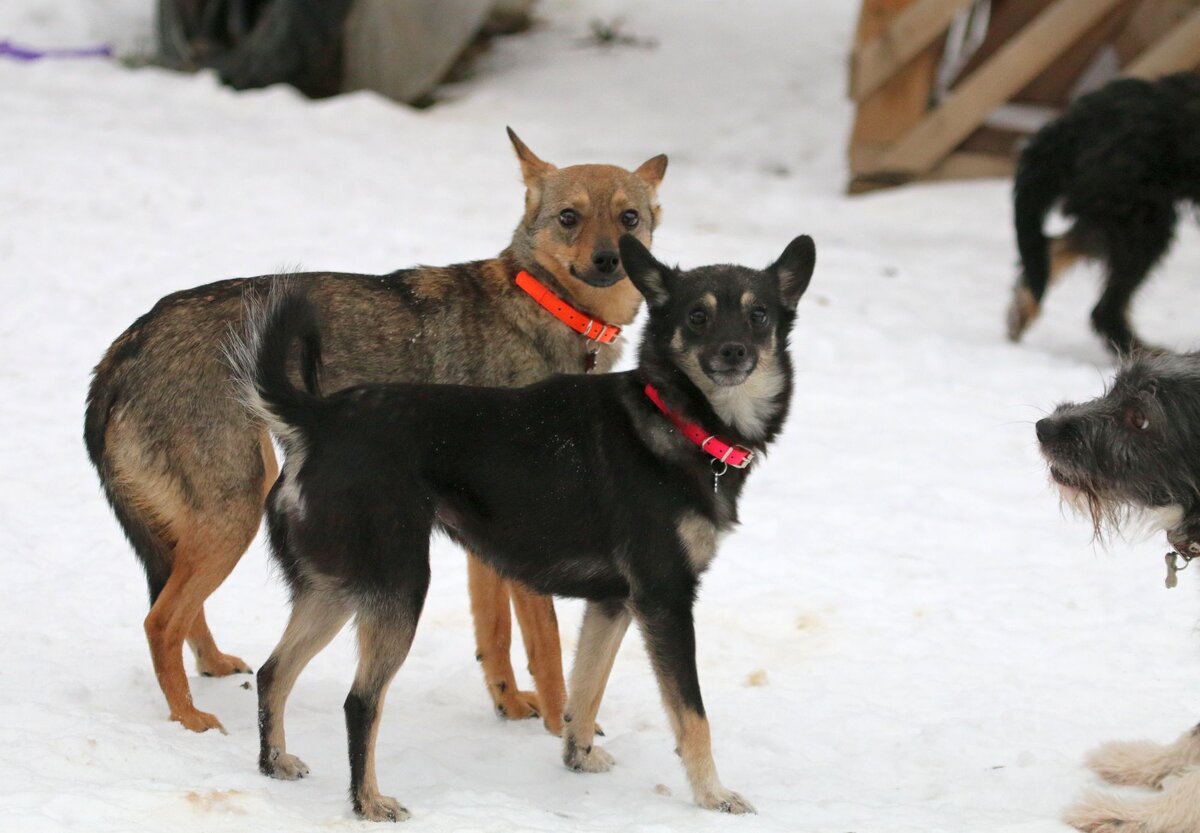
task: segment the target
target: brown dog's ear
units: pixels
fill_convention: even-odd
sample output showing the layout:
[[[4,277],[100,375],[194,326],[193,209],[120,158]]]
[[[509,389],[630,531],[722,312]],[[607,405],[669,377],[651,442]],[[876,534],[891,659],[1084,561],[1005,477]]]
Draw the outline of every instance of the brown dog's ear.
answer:
[[[524,180],[527,187],[532,188],[548,173],[556,169],[555,166],[542,160],[532,152],[510,127],[506,129],[520,163]]]
[[[767,271],[775,275],[778,281],[782,298],[789,308],[794,310],[809,284],[815,265],[816,254],[813,239],[806,235],[800,235],[791,242],[777,261],[770,266]]]
[[[646,161],[633,172],[653,189],[657,189],[663,179],[668,163],[668,157],[664,154],[660,154]]]

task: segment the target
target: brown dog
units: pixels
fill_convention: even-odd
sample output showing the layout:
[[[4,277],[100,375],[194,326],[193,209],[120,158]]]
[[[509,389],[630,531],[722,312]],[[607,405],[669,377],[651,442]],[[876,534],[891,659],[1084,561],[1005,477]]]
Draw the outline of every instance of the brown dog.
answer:
[[[258,530],[265,497],[279,471],[267,431],[237,403],[223,349],[232,328],[240,328],[245,299],[266,293],[273,276],[224,281],[167,296],[116,339],[94,371],[85,420],[85,442],[110,504],[146,571],[152,605],[145,627],[157,676],[174,719],[195,732],[222,726],[215,716],[194,708],[183,664],[182,643],[192,646],[200,673],[217,677],[250,670],[244,661],[219,651],[205,621],[203,603],[234,567]],[[648,244],[659,215],[656,194],[668,158],[656,155],[632,172],[610,165],[580,165],[560,169],[538,158],[509,130],[526,184],[525,212],[508,247],[495,259],[446,267],[419,267],[380,276],[314,273],[293,278],[309,284],[325,336],[325,388],[330,391],[367,382],[426,382],[519,387],[558,373],[609,370],[619,350],[601,344],[602,324],[623,325],[634,319],[642,298],[625,275],[615,244],[622,233],[632,233]],[[498,713],[513,719],[540,714],[550,732],[561,732],[564,690],[558,629],[551,600],[508,583],[472,556],[468,563],[479,660]],[[510,662],[510,598],[523,634],[538,695],[518,691]],[[524,272],[567,304],[540,303],[515,281]],[[587,320],[587,338],[566,322],[571,306]]]

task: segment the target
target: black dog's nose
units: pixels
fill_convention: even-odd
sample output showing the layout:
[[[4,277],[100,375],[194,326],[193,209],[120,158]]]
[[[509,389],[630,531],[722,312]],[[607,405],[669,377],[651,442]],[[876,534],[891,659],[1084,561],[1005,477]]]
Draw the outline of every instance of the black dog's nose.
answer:
[[[1062,427],[1059,422],[1051,418],[1042,418],[1036,424],[1036,434],[1039,442],[1045,443],[1053,441],[1061,435],[1062,431]]]
[[[744,344],[738,343],[727,343],[722,345],[719,351],[721,358],[727,362],[738,362],[746,358],[747,354],[747,350]]]
[[[620,261],[618,253],[614,251],[602,251],[594,254],[592,259],[593,263],[598,270],[604,273],[611,273],[615,271],[619,265]]]

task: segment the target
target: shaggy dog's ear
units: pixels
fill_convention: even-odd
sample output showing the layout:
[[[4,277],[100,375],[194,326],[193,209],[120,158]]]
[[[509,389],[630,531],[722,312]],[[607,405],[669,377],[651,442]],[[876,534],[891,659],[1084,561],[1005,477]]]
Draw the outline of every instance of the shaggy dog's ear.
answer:
[[[657,261],[637,238],[629,234],[623,234],[619,241],[620,256],[626,273],[651,307],[659,307],[665,305],[670,297],[675,270]]]
[[[778,282],[782,298],[787,306],[794,310],[809,284],[815,265],[816,252],[813,239],[805,234],[795,238],[786,248],[781,256],[766,270],[775,276]]]

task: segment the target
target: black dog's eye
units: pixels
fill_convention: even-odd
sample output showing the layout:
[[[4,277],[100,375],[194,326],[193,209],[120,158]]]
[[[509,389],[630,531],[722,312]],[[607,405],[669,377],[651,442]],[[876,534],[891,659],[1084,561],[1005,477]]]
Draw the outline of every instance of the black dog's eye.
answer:
[[[763,308],[759,307],[753,309],[750,313],[750,319],[752,324],[761,326],[767,322],[768,316],[767,311]]]
[[[620,220],[624,227],[628,229],[633,229],[639,224],[640,218],[638,212],[635,210],[630,209],[621,213]]]
[[[575,226],[579,219],[576,211],[572,209],[565,209],[560,212],[558,219],[560,223],[563,227],[568,228]]]
[[[706,310],[702,309],[694,309],[689,315],[689,321],[693,326],[698,327],[704,326],[709,321],[709,316]]]
[[[1125,416],[1126,424],[1130,427],[1142,431],[1147,430],[1150,426],[1150,422],[1144,411],[1139,407],[1135,406],[1127,410]]]

